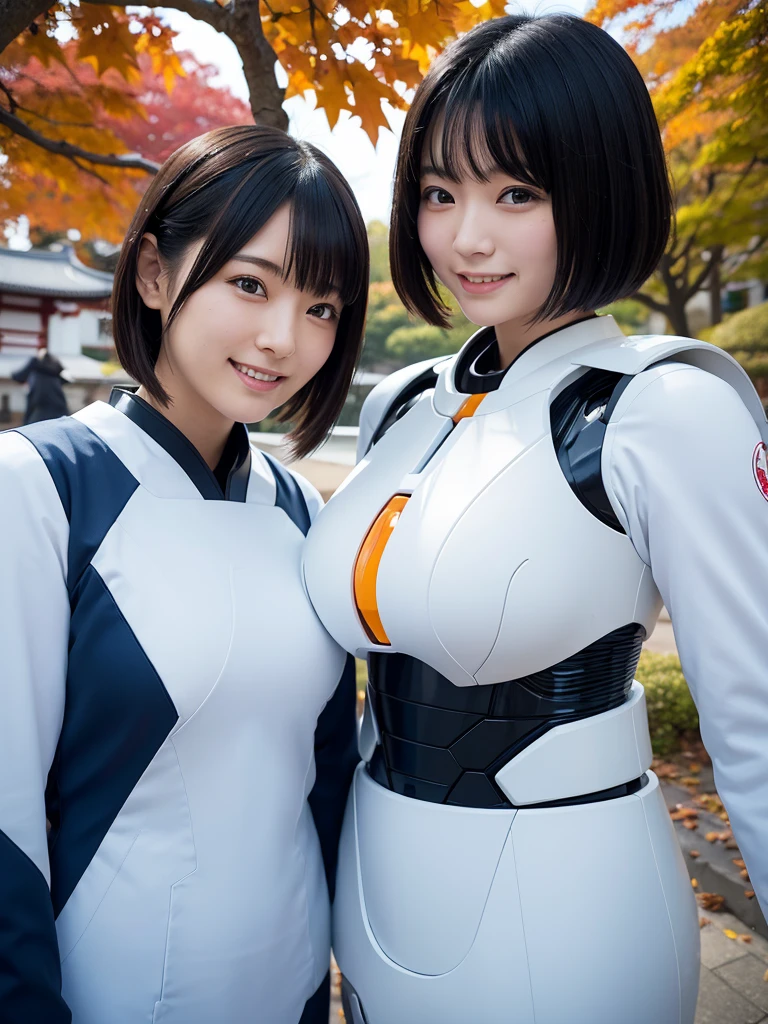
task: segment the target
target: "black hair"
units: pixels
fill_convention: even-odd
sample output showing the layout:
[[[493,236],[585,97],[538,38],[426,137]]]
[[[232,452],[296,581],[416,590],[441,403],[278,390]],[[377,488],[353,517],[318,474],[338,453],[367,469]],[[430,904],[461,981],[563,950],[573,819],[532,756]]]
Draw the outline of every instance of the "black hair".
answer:
[[[203,244],[173,303],[165,328],[166,333],[191,294],[212,278],[267,222],[284,203],[290,204],[290,224],[286,273],[300,289],[324,295],[333,288],[343,303],[332,353],[320,371],[282,407],[278,418],[296,423],[290,435],[292,454],[301,458],[319,445],[340,413],[360,353],[366,312],[369,258],[365,226],[351,189],[334,164],[314,147],[274,128],[255,125],[227,127],[211,131],[185,144],[164,163],[145,194],[129,228],[118,262],[113,291],[113,328],[117,354],[124,369],[158,401],[168,405],[169,397],[154,372],[164,333],[159,312],[144,305],[136,286],[137,260],[142,237],[147,231],[156,234],[160,254],[173,274],[192,244],[203,239]]]
[[[635,292],[655,269],[667,244],[672,214],[672,195],[658,126],[644,80],[624,49],[603,30],[571,14],[552,14],[539,17],[511,15],[483,23],[452,44],[434,63],[417,90],[404,124],[395,179],[390,250],[393,282],[407,309],[435,325],[449,327],[449,311],[439,295],[435,275],[418,240],[417,219],[420,202],[420,170],[424,157],[441,166],[451,181],[471,176],[483,182],[497,169],[550,195],[559,251],[553,288],[533,320],[540,321],[582,310],[591,311]]]

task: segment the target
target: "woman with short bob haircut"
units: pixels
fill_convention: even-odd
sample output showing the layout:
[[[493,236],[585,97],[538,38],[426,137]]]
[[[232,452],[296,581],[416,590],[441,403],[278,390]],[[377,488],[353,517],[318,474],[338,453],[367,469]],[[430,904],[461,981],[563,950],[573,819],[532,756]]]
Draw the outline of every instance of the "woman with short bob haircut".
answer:
[[[343,648],[368,656],[369,681],[356,770],[341,839],[334,911],[334,945],[346,1019],[357,1024],[464,1024],[693,1024],[697,997],[700,935],[690,881],[654,772],[643,689],[633,678],[642,646],[665,602],[718,784],[760,904],[768,911],[768,688],[765,670],[768,497],[767,422],[760,401],[744,371],[724,352],[697,340],[664,336],[625,337],[612,318],[595,310],[637,290],[655,269],[669,234],[671,200],[661,140],[646,87],[625,50],[604,31],[571,15],[509,16],[480,25],[451,45],[426,74],[405,120],[397,168],[391,231],[392,278],[408,310],[435,325],[449,326],[444,287],[480,330],[455,354],[403,368],[375,387],[362,407],[358,469],[317,518],[305,548],[305,580],[319,617]]]
[[[326,633],[311,609],[302,580],[300,551],[321,501],[311,485],[250,445],[246,427],[277,410],[294,424],[290,436],[295,454],[305,455],[322,441],[341,408],[359,352],[366,305],[368,258],[365,228],[351,190],[332,163],[315,148],[272,128],[249,126],[215,130],[183,146],[159,169],[128,230],[115,277],[113,325],[119,359],[140,387],[122,388],[74,415],[0,434],[0,638],[4,681],[0,712],[0,889],[5,923],[0,941],[0,1017],[8,1024],[109,1024],[327,1023],[329,1008],[329,906],[341,818],[355,759],[355,685],[353,663]]]
[[[557,261],[551,289],[535,314],[535,323],[554,320],[570,312],[597,309],[634,293],[653,273],[665,249],[670,230],[672,202],[666,164],[656,121],[644,81],[621,47],[608,34],[571,15],[554,15],[530,19],[513,15],[487,23],[447,51],[435,65],[417,91],[404,128],[398,156],[390,238],[393,281],[409,311],[438,326],[450,327],[449,312],[438,292],[434,269],[421,246],[417,226],[425,161],[443,171],[445,180],[456,183],[468,175],[484,182],[493,169],[534,188],[550,197],[557,241]]]

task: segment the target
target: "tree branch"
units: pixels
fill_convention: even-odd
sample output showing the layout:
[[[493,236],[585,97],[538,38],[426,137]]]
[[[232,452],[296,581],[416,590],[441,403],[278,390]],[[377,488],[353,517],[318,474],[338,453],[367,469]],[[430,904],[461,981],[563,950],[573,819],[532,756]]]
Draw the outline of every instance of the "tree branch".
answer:
[[[667,315],[669,307],[667,305],[663,304],[651,296],[639,291],[631,297],[643,303],[651,309],[664,315]]]
[[[287,130],[288,118],[282,107],[285,91],[278,86],[274,70],[276,56],[264,34],[261,21],[260,6],[257,0],[230,0],[224,8],[211,0],[164,0],[163,6],[179,10],[207,23],[230,38],[236,47],[243,64],[243,71],[249,88],[251,109],[255,122]],[[125,7],[131,0],[85,0],[85,2],[101,5]]]
[[[4,50],[17,36],[51,6],[50,0],[0,0],[0,53]]]
[[[52,140],[34,130],[25,122],[0,106],[0,124],[43,149],[71,160],[82,169],[79,160],[84,160],[94,164],[125,169],[134,169],[153,174],[157,172],[159,165],[143,158],[131,155],[98,154],[87,151],[63,140]]]
[[[227,33],[226,23],[231,16],[229,10],[210,0],[171,0],[167,2],[163,0],[162,6],[175,9],[187,14],[198,20],[204,21],[219,31]],[[123,7],[128,6],[131,0],[84,0],[95,6],[106,6]],[[258,16],[258,3],[256,3],[255,8]]]
[[[702,268],[691,283],[686,286],[683,293],[684,297],[683,301],[686,303],[701,289],[705,281],[711,272],[711,267],[708,262]]]

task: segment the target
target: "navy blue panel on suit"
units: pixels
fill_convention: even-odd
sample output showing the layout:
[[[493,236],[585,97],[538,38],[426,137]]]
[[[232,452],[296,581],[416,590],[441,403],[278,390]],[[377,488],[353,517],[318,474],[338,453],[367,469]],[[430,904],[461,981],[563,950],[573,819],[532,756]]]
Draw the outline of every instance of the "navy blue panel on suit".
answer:
[[[84,424],[75,419],[67,417],[57,421],[47,421],[18,429],[35,447],[48,468],[57,490],[70,526],[67,581],[70,596],[108,531],[139,484],[106,444]]]
[[[307,1002],[298,1024],[327,1024],[330,1010],[330,972]]]
[[[292,475],[274,458],[262,452],[269,463],[274,475],[276,486],[276,494],[275,505],[284,511],[303,534],[307,535],[311,521],[305,498],[300,486]]]
[[[351,780],[359,757],[357,742],[355,661],[352,655],[348,655],[338,686],[319,717],[315,733],[316,780],[308,799],[320,842],[330,898],[334,898],[337,855],[343,817]]]
[[[66,707],[59,743],[46,790],[46,800],[52,827],[49,839],[51,874],[51,896],[57,917],[70,896],[122,806],[179,717],[165,687],[98,573],[91,565],[84,572],[72,596],[72,609]]]
[[[27,1024],[69,1024],[72,1015],[60,995],[61,977],[51,899],[45,879],[36,865],[0,830],[0,1020],[23,1021]]]

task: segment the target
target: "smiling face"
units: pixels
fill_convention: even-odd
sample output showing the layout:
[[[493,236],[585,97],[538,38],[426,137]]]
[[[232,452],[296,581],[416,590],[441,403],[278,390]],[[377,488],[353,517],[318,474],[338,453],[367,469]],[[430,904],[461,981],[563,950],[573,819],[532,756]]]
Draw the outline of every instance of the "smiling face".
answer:
[[[342,302],[334,291],[321,295],[299,290],[291,278],[282,279],[289,239],[290,209],[286,204],[272,216],[265,226],[210,279],[190,295],[165,336],[154,371],[173,401],[164,413],[172,419],[193,417],[199,422],[257,422],[295,395],[322,367],[333,349]],[[139,287],[155,278],[157,288],[148,295],[142,291],[145,302],[160,310],[164,326],[176,295],[203,243],[192,246],[173,276],[163,266],[148,236],[139,264]],[[152,273],[152,260],[158,273]]]
[[[469,176],[457,183],[450,180],[443,169],[426,164],[422,168],[418,232],[421,245],[437,276],[456,298],[462,310],[470,321],[482,326],[522,325],[536,314],[548,296],[554,281],[557,262],[557,240],[550,198],[542,190],[515,179],[500,171],[490,173],[486,182]]]

